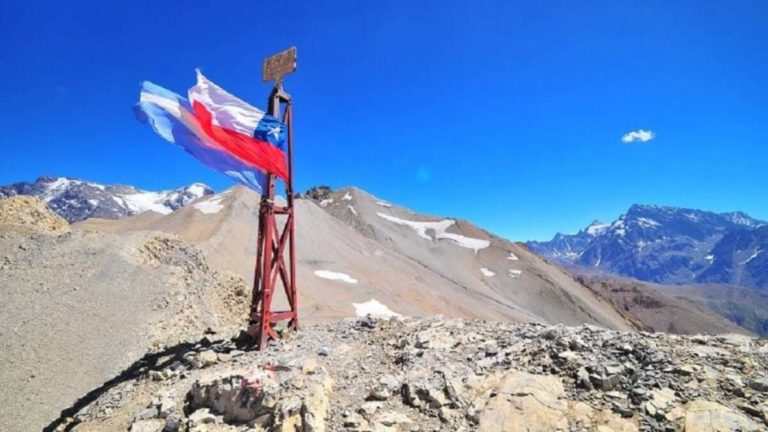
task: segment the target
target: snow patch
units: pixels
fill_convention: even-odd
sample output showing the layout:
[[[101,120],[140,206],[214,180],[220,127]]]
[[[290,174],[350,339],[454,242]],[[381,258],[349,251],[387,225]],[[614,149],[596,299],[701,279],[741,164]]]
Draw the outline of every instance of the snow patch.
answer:
[[[81,182],[74,180],[70,180],[63,177],[59,177],[55,181],[46,184],[46,190],[41,196],[42,201],[47,203],[55,199],[64,192],[68,189],[71,184],[78,184]]]
[[[761,250],[756,250],[750,257],[741,263],[741,265],[747,264],[757,257],[757,256],[764,251]]]
[[[617,235],[620,236],[624,236],[626,233],[624,222],[624,218],[622,217],[613,223],[610,227],[611,231]]]
[[[352,197],[348,190],[343,197],[342,196],[341,200],[352,200]]]
[[[190,185],[187,190],[192,195],[198,198],[203,196],[204,194],[205,196],[205,187],[203,184],[199,183],[195,183],[191,185]]]
[[[637,220],[639,225],[646,228],[651,228],[656,227],[662,225],[656,221],[655,220],[643,217],[639,217]]]
[[[356,284],[358,281],[347,274],[343,273],[324,270],[317,270],[313,273],[318,277],[329,280],[340,281],[352,284]]]
[[[415,230],[420,237],[430,240],[433,240],[426,232],[431,229],[435,232],[434,240],[446,239],[452,241],[459,246],[475,250],[476,255],[480,249],[486,248],[490,245],[490,241],[468,237],[462,235],[445,232],[449,227],[455,224],[455,220],[447,219],[439,221],[428,222],[410,221],[398,218],[381,212],[377,212],[378,216],[391,222],[401,225],[407,226]]]
[[[496,273],[486,268],[481,268],[480,270],[483,275],[487,277],[493,277],[495,274]]]
[[[514,253],[510,252],[510,254],[507,258],[508,260],[517,261],[520,259]]]
[[[521,277],[522,271],[520,270],[509,269],[509,276],[514,279],[517,279]]]
[[[221,204],[222,196],[215,196],[205,201],[194,204],[194,208],[195,208],[202,213],[207,214],[213,214],[217,213],[225,207]]]
[[[356,210],[352,205],[348,205],[348,209],[352,212],[353,215],[358,216],[358,214]]]
[[[594,223],[587,227],[586,231],[589,235],[596,236],[602,233],[609,227],[607,224],[599,223]]]
[[[714,261],[714,255],[710,254],[705,257],[705,260],[709,261],[710,263]]]
[[[362,303],[353,303],[356,313],[358,317],[368,316],[389,318],[403,316],[388,308],[387,306],[372,298],[370,301]]]
[[[335,201],[331,198],[327,198],[329,199],[324,199],[320,201],[319,205],[324,208],[333,203]]]
[[[376,201],[375,203],[380,206],[388,208],[392,207],[393,206],[389,203],[382,201]]]
[[[163,205],[162,202],[167,194],[160,192],[143,192],[140,193],[125,195],[122,198],[126,206],[130,210],[136,213],[141,213],[147,211],[153,211],[165,215],[171,213],[173,210]]]

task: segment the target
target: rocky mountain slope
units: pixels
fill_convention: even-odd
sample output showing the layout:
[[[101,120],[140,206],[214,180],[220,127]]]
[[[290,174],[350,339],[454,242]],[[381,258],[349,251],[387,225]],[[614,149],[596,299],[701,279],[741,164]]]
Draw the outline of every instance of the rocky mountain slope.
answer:
[[[430,315],[438,313],[451,316],[529,321],[578,323],[580,311],[574,314],[572,305],[578,305],[578,295],[602,299],[618,311],[633,327],[689,334],[746,331],[711,310],[708,305],[697,300],[684,300],[638,281],[597,281],[591,277],[576,282],[559,268],[543,261],[519,245],[497,238],[462,221],[457,221],[438,237],[434,228],[451,221],[417,215],[352,187],[336,192],[325,187],[313,189],[297,202],[299,239],[299,273],[301,285],[311,287],[301,290],[302,317],[311,322],[347,317],[370,308],[381,308],[405,315]],[[255,251],[257,196],[242,188],[234,188],[166,216],[146,214],[115,221],[93,219],[75,225],[75,229],[120,232],[151,229],[174,233],[203,250],[213,266],[237,273],[252,281],[252,258]],[[752,332],[758,329],[748,321],[742,321]],[[596,235],[599,228],[588,231]],[[465,241],[465,248],[456,241]]]
[[[0,198],[18,195],[28,195],[38,197],[56,213],[71,223],[91,218],[117,219],[149,211],[166,214],[175,210],[202,196],[213,194],[213,190],[204,184],[197,183],[174,190],[154,192],[142,190],[126,185],[106,185],[65,177],[40,177],[34,183],[22,182],[0,187]]]
[[[659,286],[659,288],[670,295],[696,302],[719,314],[740,326],[764,337],[768,335],[768,293],[738,286],[715,284],[697,284],[695,285],[669,285]]]
[[[715,282],[742,285],[758,289],[768,289],[768,257],[762,255],[768,240],[768,230],[765,223],[738,212],[720,214],[706,211],[661,206],[633,205],[625,214],[605,228],[601,229],[591,236],[584,230],[573,236],[558,234],[551,242],[530,242],[529,247],[546,257],[562,262],[575,264],[646,281],[668,284],[685,284],[701,282]]]
[[[726,234],[715,246],[712,250],[712,264],[697,276],[697,282],[708,283],[724,283],[757,288],[768,291],[768,224],[752,230],[739,230]]]
[[[585,284],[635,321],[639,327],[647,331],[681,334],[720,334],[725,333],[762,334],[762,328],[746,321],[736,321],[719,309],[715,310],[708,304],[699,299],[689,298],[677,291],[669,292],[670,286],[661,285],[608,275],[579,267],[567,267],[576,275],[576,279]]]
[[[117,236],[112,234],[71,232],[67,222],[53,213],[37,197],[17,196],[0,200],[0,360],[3,366],[0,376],[0,431],[38,431],[78,398],[117,375],[147,352],[200,336],[206,328],[232,329],[242,322],[248,309],[248,288],[238,277],[211,271],[201,253],[174,236],[157,232],[138,232]]]
[[[566,327],[435,318],[378,320],[362,318],[306,328],[262,352],[244,351],[243,338],[215,340],[194,346],[158,362],[145,362],[145,367],[101,389],[93,403],[85,404],[51,424],[51,429],[76,426],[77,431],[264,431],[515,431],[537,432],[566,431],[675,431],[698,432],[723,431],[763,431],[768,427],[768,349],[766,341],[737,335],[680,337],[671,335],[612,331],[592,326]]]
[[[547,263],[525,248],[492,235],[466,222],[422,216],[378,199],[358,189],[351,188],[327,194],[321,200],[301,199],[296,201],[298,268],[301,312],[304,320],[325,321],[362,314],[371,309],[411,316],[442,314],[457,317],[572,324],[590,323],[626,330],[632,326],[607,302],[602,300],[560,268]],[[234,187],[228,191],[202,200],[168,215],[141,215],[114,221],[92,219],[75,225],[77,230],[95,230],[115,233],[149,229],[177,234],[206,253],[213,267],[235,272],[252,281],[259,196],[244,188]]]

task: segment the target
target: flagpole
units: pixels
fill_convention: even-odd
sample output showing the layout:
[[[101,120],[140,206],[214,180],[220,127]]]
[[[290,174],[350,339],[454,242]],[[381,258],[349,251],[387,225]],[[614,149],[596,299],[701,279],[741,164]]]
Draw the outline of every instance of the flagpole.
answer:
[[[256,340],[258,349],[264,349],[269,340],[280,337],[274,327],[280,322],[287,320],[287,329],[298,330],[298,297],[296,283],[296,262],[293,184],[293,140],[292,97],[282,89],[282,78],[296,69],[296,49],[293,47],[264,60],[263,77],[264,82],[275,81],[268,100],[268,114],[279,119],[281,105],[286,106],[282,117],[287,129],[287,162],[288,174],[285,180],[286,206],[275,205],[276,176],[268,175],[266,185],[260,204],[257,255],[255,265],[253,293],[248,333]],[[286,311],[272,311],[272,302],[278,279],[281,283],[290,308]],[[279,224],[276,215],[285,215],[285,224]],[[286,245],[288,249],[288,267],[286,270],[285,253]]]

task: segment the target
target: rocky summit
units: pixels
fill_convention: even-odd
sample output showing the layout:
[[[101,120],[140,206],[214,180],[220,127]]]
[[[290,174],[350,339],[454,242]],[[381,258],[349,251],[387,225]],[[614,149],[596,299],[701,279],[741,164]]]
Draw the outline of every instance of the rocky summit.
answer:
[[[755,431],[768,429],[768,341],[737,335],[705,336],[676,336],[667,334],[613,331],[590,325],[573,327],[435,318],[393,318],[384,320],[364,317],[307,327],[260,352],[247,350],[247,338],[242,335],[218,340],[214,334],[182,350],[171,350],[142,360],[119,379],[113,380],[50,425],[49,429],[87,431],[107,430],[154,431],[503,431]]]

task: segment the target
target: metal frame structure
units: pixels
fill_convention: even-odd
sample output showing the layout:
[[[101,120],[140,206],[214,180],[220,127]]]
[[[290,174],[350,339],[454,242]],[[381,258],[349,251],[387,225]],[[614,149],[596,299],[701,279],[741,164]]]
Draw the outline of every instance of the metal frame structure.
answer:
[[[291,48],[265,60],[264,64],[263,77],[264,81],[275,81],[274,87],[268,99],[268,114],[280,119],[283,106],[282,121],[287,125],[287,153],[288,179],[285,183],[286,205],[279,205],[275,202],[276,176],[268,175],[267,187],[261,198],[259,213],[258,241],[250,319],[249,334],[256,340],[258,350],[264,349],[270,339],[280,338],[274,326],[283,321],[287,321],[287,329],[298,330],[299,325],[298,310],[298,297],[296,283],[295,226],[292,159],[293,151],[292,97],[283,90],[281,81],[283,76],[294,71],[296,66],[296,48]],[[272,303],[279,284],[283,286],[289,309],[284,311],[272,311]]]

